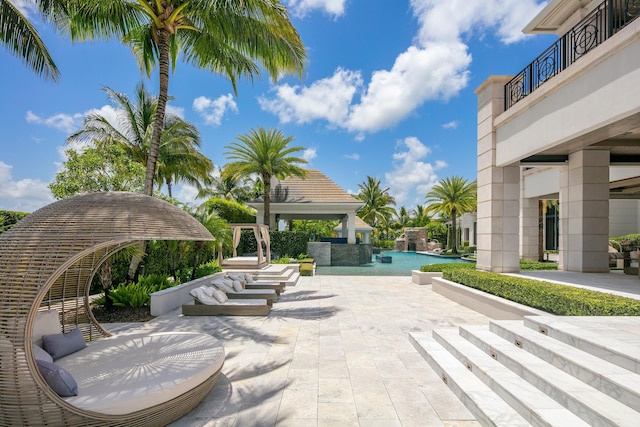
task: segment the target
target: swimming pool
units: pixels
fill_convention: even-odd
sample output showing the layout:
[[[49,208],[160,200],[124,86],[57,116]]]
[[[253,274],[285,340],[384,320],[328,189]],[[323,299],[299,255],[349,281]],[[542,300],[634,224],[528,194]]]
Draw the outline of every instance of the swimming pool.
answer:
[[[460,259],[429,255],[414,252],[384,251],[379,255],[392,256],[392,263],[383,263],[375,261],[369,264],[358,266],[318,266],[316,269],[316,275],[341,275],[384,276],[411,276],[411,270],[417,270],[423,265],[441,263],[461,263],[470,262]]]

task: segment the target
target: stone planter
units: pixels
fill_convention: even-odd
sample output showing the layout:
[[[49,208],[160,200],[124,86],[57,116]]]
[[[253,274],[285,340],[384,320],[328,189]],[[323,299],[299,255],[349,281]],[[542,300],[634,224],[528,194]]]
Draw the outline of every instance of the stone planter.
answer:
[[[437,278],[442,278],[442,272],[422,272],[418,270],[412,270],[412,282],[419,285],[427,285],[432,284],[432,278],[436,277]]]

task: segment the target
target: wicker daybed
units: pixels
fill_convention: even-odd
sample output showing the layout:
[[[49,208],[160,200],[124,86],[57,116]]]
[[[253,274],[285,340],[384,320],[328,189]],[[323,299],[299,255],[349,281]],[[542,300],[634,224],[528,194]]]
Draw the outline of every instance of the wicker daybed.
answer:
[[[151,334],[132,334],[112,337],[92,316],[88,294],[92,279],[103,262],[113,253],[144,240],[213,240],[211,234],[197,221],[183,211],[162,200],[138,194],[113,192],[86,194],[53,203],[29,215],[0,237],[0,425],[97,426],[145,426],[165,425],[194,408],[210,390],[220,372],[224,358],[224,350],[219,342],[208,334],[171,332]],[[60,332],[80,331],[88,347],[54,361],[78,377],[78,396],[62,397],[47,383],[36,362],[36,347],[32,346],[35,319],[52,314],[60,320]]]

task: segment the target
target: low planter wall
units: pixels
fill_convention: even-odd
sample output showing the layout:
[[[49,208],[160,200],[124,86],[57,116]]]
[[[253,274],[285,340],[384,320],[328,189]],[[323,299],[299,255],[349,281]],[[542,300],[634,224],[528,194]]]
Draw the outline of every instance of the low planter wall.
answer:
[[[194,300],[190,293],[191,290],[211,281],[211,279],[222,278],[226,275],[223,271],[212,275],[193,280],[176,286],[158,291],[150,294],[150,314],[153,316],[159,316],[174,310]]]
[[[440,278],[432,278],[433,291],[442,295],[449,299],[474,310],[495,320],[522,320],[526,316],[555,316],[549,313],[520,304],[444,279]]]
[[[412,270],[412,282],[419,285],[427,285],[432,284],[432,278],[442,278],[442,272],[422,272],[419,270]]]

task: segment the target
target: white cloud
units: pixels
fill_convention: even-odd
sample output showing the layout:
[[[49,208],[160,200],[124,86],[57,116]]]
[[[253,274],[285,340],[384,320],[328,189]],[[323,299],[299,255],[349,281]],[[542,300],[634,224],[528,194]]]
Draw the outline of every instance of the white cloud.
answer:
[[[309,162],[313,159],[317,157],[317,149],[315,148],[309,148],[305,149],[301,157]]]
[[[26,18],[30,20],[33,18],[33,14],[37,13],[37,8],[34,0],[11,0],[10,3],[12,3]]]
[[[171,114],[176,116],[184,120],[184,108],[171,105],[172,104],[167,104],[166,109],[166,114]]]
[[[12,166],[0,161],[0,205],[3,209],[19,211],[32,212],[41,207],[54,201],[46,182],[35,179],[23,179],[18,181],[14,181],[12,175]]]
[[[319,80],[307,86],[280,85],[275,88],[273,98],[260,98],[260,104],[263,109],[279,116],[281,123],[293,122],[302,124],[317,120],[325,120],[333,127],[337,126],[355,133],[357,140],[362,140],[366,134],[394,126],[410,115],[425,102],[437,100],[446,100],[456,95],[468,85],[469,69],[472,59],[465,39],[477,32],[481,38],[487,31],[492,31],[505,43],[512,43],[523,38],[521,30],[526,24],[546,3],[535,0],[410,0],[411,8],[420,25],[413,44],[398,56],[390,69],[374,71],[368,84],[364,83],[360,72],[338,68],[333,76]],[[297,7],[319,3],[291,0],[289,4]]]
[[[346,0],[287,0],[287,5],[294,15],[303,17],[304,16],[315,9],[321,10],[334,17],[338,17],[344,14]]]
[[[197,205],[200,203],[197,198],[198,190],[196,187],[186,183],[182,184],[179,184],[173,187],[172,194],[174,198],[184,203],[191,205]]]
[[[353,153],[351,154],[346,154],[342,157],[353,160],[358,160],[360,159],[360,155],[357,153]]]
[[[445,129],[455,129],[459,126],[459,122],[454,120],[443,124],[442,127]]]
[[[391,195],[395,198],[398,205],[402,205],[412,196],[412,203],[422,203],[425,195],[438,180],[437,171],[446,167],[447,165],[444,161],[438,160],[433,164],[422,161],[431,153],[430,148],[426,146],[415,137],[408,137],[403,140],[398,141],[396,145],[396,151],[393,155],[393,165],[394,169],[390,172],[385,173],[385,179],[389,186]]]
[[[197,98],[193,101],[193,109],[200,114],[200,116],[204,118],[206,124],[220,125],[225,112],[229,110],[238,111],[237,106],[231,94],[222,95],[214,100],[201,96]]]
[[[32,123],[54,128],[69,134],[79,129],[86,114],[80,113],[71,114],[59,113],[45,118],[37,115],[31,111],[27,111],[25,118],[28,123]]]
[[[345,118],[349,115],[349,111],[354,95],[362,86],[362,79],[359,72],[354,72],[338,68],[332,77],[319,80],[308,87],[291,86],[286,83],[275,88],[276,96],[273,100],[265,97],[259,97],[259,102],[262,109],[278,115],[282,123],[288,123],[293,121],[299,124],[309,123],[315,120],[323,119],[336,126],[344,126]]]

